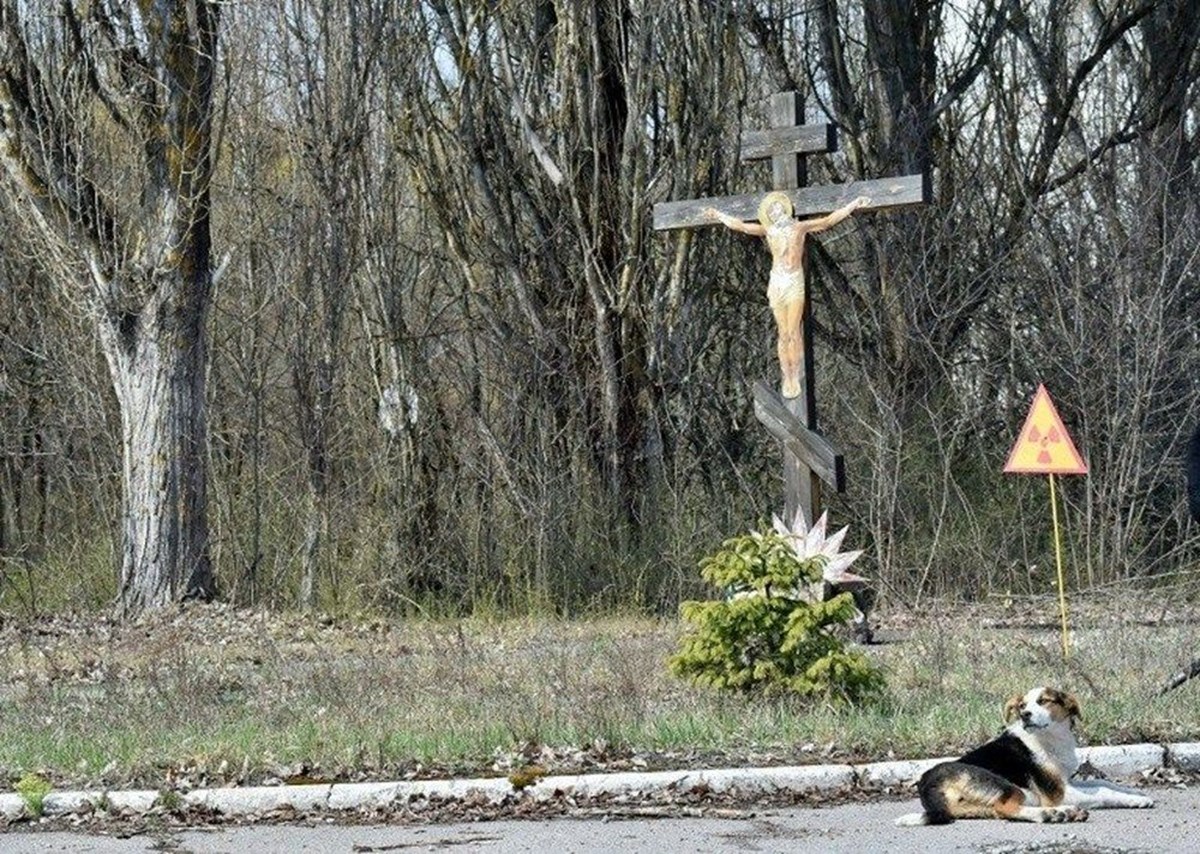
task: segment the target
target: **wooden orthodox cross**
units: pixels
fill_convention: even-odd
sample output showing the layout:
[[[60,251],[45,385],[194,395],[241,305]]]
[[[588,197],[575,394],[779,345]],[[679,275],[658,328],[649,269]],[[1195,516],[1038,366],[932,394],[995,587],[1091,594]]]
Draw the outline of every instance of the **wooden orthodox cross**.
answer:
[[[806,187],[806,155],[836,150],[836,128],[830,124],[803,125],[803,103],[796,92],[775,93],[770,102],[770,130],[743,133],[740,155],[743,161],[771,158],[774,190],[785,191],[793,203],[795,216],[801,218],[826,214],[862,195],[871,200],[859,210],[876,210],[924,204],[931,199],[929,175],[914,175],[862,181],[841,185]],[[807,524],[813,525],[821,509],[820,489],[822,481],[840,493],[845,490],[844,456],[817,431],[810,309],[806,304],[803,320],[802,394],[793,398],[782,398],[770,384],[760,380],[753,387],[755,415],[782,445],[784,458],[785,503],[784,519],[790,526],[798,509],[803,509]],[[764,193],[667,202],[654,205],[654,229],[665,230],[717,224],[703,212],[711,207],[746,221],[755,220]]]

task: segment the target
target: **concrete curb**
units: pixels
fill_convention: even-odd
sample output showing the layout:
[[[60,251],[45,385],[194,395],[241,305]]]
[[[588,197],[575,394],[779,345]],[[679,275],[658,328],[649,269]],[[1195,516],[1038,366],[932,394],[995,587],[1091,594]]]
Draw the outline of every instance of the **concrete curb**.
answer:
[[[548,801],[557,798],[584,798],[604,796],[627,802],[643,797],[706,792],[754,797],[784,792],[813,793],[911,786],[923,771],[946,758],[891,761],[854,765],[846,764],[547,776],[518,792],[506,777],[489,778],[205,789],[177,793],[181,805],[211,809],[227,816],[241,816],[290,808],[302,813],[317,810],[347,810],[426,801],[467,800],[497,804],[511,797]],[[1105,777],[1125,778],[1165,767],[1190,772],[1200,771],[1200,743],[1084,747],[1079,758]],[[43,800],[43,815],[64,815],[91,808],[144,813],[153,810],[161,797],[158,791],[91,791],[51,792]],[[26,814],[25,800],[16,793],[0,793],[0,816],[12,821]]]
[[[1081,763],[1088,763],[1105,777],[1120,778],[1133,776],[1144,770],[1167,767],[1166,760],[1169,752],[1175,747],[1190,748],[1200,750],[1200,745],[1196,744],[1163,746],[1147,744],[1140,745],[1100,746],[1079,749],[1078,754]]]

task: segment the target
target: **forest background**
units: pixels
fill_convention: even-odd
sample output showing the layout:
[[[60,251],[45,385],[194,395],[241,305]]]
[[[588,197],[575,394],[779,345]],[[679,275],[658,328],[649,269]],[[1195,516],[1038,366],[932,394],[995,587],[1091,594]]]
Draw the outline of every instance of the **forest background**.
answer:
[[[801,91],[810,122],[836,122],[841,151],[809,161],[811,184],[929,171],[935,200],[922,210],[857,216],[812,247],[810,279],[821,426],[846,454],[849,490],[826,497],[833,519],[867,555],[857,567],[897,601],[1044,592],[1054,583],[1045,479],[999,474],[1038,382],[1046,383],[1091,472],[1062,482],[1070,586],[1084,589],[1156,579],[1195,585],[1200,536],[1183,506],[1183,449],[1200,412],[1200,18],[1187,0],[754,2],[723,0],[264,0],[183,6],[212,15],[211,115],[200,118],[211,139],[211,291],[190,317],[203,343],[207,545],[220,595],[237,604],[436,614],[496,611],[577,613],[626,607],[664,614],[700,591],[697,559],[781,510],[780,452],[752,415],[751,382],[776,372],[763,247],[718,229],[654,233],[654,202],[767,189],[767,167],[738,163],[741,130],[762,127],[771,92]],[[54,248],[8,179],[0,216],[0,610],[28,612],[106,606],[121,596],[123,461],[148,450],[128,445],[86,265]],[[119,110],[121,45],[149,52],[154,33],[131,5],[0,2],[0,137],[13,128],[18,61],[38,69],[55,130],[105,208],[130,216],[155,201],[142,176],[157,149]],[[106,247],[114,259],[138,256],[142,244],[127,234]],[[16,56],[16,32],[37,48]]]

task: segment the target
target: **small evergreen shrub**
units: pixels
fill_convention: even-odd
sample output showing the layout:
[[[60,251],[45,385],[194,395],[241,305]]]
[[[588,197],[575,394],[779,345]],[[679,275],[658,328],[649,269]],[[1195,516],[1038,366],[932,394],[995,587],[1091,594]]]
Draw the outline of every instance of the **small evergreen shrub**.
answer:
[[[693,628],[682,638],[679,652],[668,661],[671,672],[696,683],[724,689],[781,693],[855,703],[877,696],[883,690],[883,674],[860,652],[846,650],[844,641],[831,629],[856,615],[851,595],[845,592],[826,602],[805,593],[821,581],[825,557],[800,560],[787,540],[775,531],[763,530],[727,540],[719,551],[700,562],[702,578],[727,594],[723,601],[683,602],[680,613]]]

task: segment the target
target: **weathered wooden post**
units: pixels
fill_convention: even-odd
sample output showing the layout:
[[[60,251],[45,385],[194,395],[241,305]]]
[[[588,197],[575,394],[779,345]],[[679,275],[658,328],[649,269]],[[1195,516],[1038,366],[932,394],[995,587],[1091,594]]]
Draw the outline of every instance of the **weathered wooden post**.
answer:
[[[783,444],[784,519],[790,525],[798,509],[803,510],[806,525],[812,525],[821,510],[821,478],[816,460],[789,449],[786,437],[792,433],[788,428],[791,419],[770,415],[773,405],[782,399],[783,406],[810,435],[817,436],[817,417],[813,363],[813,337],[811,333],[811,304],[807,300],[801,320],[804,352],[801,364],[803,392],[797,397],[780,399],[774,395],[770,387],[761,381],[755,385],[755,415]],[[802,187],[807,184],[807,167],[804,153],[786,150],[778,154],[768,146],[767,151],[771,158],[773,189],[784,190]],[[783,92],[772,95],[769,107],[770,123],[774,129],[803,127],[804,109],[799,92]],[[828,481],[838,492],[844,491],[844,467],[841,454],[834,451],[833,458],[823,461],[832,466]],[[825,151],[836,150],[836,136],[833,125],[825,125]],[[750,159],[743,150],[742,159]]]
[[[771,159],[773,189],[785,192],[791,200],[796,218],[828,214],[860,195],[871,200],[859,210],[880,210],[924,204],[931,199],[929,175],[913,175],[807,188],[806,155],[836,151],[836,128],[831,124],[803,125],[803,101],[795,91],[773,94],[770,103],[770,129],[743,133],[740,154],[742,160]],[[813,365],[813,337],[811,333],[811,302],[806,300],[802,318],[803,352],[801,363],[801,394],[785,399],[763,380],[753,384],[755,417],[781,442],[784,460],[784,518],[790,525],[798,509],[803,511],[806,525],[812,525],[820,513],[822,481],[840,493],[846,488],[843,455],[818,432]],[[717,224],[703,212],[710,207],[746,221],[754,220],[765,193],[667,202],[654,205],[654,228],[662,230]]]

